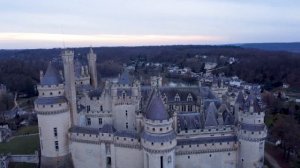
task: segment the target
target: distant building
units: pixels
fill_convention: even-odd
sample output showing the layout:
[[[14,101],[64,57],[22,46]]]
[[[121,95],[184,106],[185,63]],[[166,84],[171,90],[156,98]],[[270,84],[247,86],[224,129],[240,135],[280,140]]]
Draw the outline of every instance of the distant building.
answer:
[[[231,93],[232,99],[227,98],[229,86],[225,86],[222,80],[214,79],[211,87],[205,86],[201,84],[194,86],[171,87],[162,85],[162,77],[151,77],[151,85],[141,85],[140,81],[133,78],[126,69],[116,82],[106,81],[104,87],[99,88],[97,84],[96,65],[96,54],[91,50],[87,57],[88,65],[74,64],[74,51],[66,50],[61,53],[64,65],[64,76],[60,74],[51,63],[49,65],[38,86],[39,95],[35,102],[35,110],[38,117],[39,125],[42,167],[76,167],[81,168],[85,167],[98,168],[176,168],[196,167],[211,168],[238,168],[263,167],[264,157],[264,144],[267,133],[267,129],[264,123],[264,111],[261,107],[256,94],[252,91],[247,97],[241,89]]]

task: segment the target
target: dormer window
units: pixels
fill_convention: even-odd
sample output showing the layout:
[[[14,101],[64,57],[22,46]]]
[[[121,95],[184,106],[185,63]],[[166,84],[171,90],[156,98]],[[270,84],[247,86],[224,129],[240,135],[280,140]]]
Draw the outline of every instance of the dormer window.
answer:
[[[187,101],[190,101],[188,102],[193,101],[193,99],[190,93],[189,94],[187,98]]]
[[[175,101],[180,101],[180,98],[178,94],[176,94],[175,99]]]

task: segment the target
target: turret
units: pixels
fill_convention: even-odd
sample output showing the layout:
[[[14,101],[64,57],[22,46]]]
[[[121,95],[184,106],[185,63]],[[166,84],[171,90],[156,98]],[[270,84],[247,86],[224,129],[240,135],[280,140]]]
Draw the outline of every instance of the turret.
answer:
[[[96,55],[93,51],[91,47],[90,50],[87,56],[88,61],[88,65],[91,79],[91,85],[95,88],[97,88],[98,87],[97,74],[96,60],[97,56]]]
[[[241,90],[238,94],[237,98],[236,99],[234,107],[235,123],[236,124],[238,123],[239,113],[240,113],[242,108],[243,108],[245,101],[244,95],[242,91]]]
[[[66,96],[66,97],[70,105],[71,117],[71,124],[73,125],[77,125],[77,119],[78,119],[77,115],[76,97],[75,82],[74,63],[74,52],[70,50],[64,50],[61,55],[62,57],[64,69],[65,88]]]
[[[67,167],[69,156],[68,135],[68,131],[70,127],[70,111],[67,100],[64,95],[64,86],[63,81],[58,71],[54,68],[52,64],[50,63],[44,76],[41,78],[40,85],[37,87],[39,94],[38,98],[34,101],[35,109],[37,114],[39,126],[39,132],[41,152],[41,163],[42,167]]]
[[[149,168],[175,168],[175,148],[177,143],[175,131],[174,131],[172,126],[173,124],[173,119],[169,116],[159,95],[158,91],[153,91],[151,97],[145,110],[144,123],[145,123],[144,130],[142,134],[142,143],[144,155],[144,167]]]
[[[152,76],[150,79],[151,83],[151,87],[161,87],[162,85],[162,77],[160,76]]]
[[[264,117],[265,113],[261,108],[255,95],[251,92],[244,104],[238,117],[238,128],[239,154],[238,162],[240,163],[238,167],[245,168],[252,167],[259,168],[263,167],[264,157],[264,149],[265,139],[267,135],[267,129],[264,123]]]

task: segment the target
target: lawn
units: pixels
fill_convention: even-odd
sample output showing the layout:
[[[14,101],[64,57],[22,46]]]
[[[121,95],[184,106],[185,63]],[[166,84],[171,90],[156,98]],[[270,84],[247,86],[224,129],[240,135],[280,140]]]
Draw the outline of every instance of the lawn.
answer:
[[[0,155],[1,153],[22,154],[32,154],[39,149],[39,135],[32,135],[28,136],[18,137],[12,139],[11,141],[4,143],[0,143]]]
[[[30,125],[32,126],[27,126],[23,127],[18,130],[17,131],[15,134],[16,135],[24,135],[37,133],[39,132],[38,130],[38,126],[36,125]]]

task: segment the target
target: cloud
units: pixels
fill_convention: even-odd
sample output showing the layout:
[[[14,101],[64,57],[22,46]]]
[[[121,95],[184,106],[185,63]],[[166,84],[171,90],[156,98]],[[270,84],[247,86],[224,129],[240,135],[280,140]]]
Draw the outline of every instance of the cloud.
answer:
[[[50,44],[54,43],[61,44],[66,43],[67,47],[80,46],[86,46],[90,45],[97,46],[124,46],[147,45],[158,45],[179,44],[177,43],[184,44],[209,44],[216,43],[220,41],[224,40],[224,37],[217,36],[197,35],[123,35],[101,34],[78,35],[74,34],[60,34],[38,33],[0,33],[0,43],[12,43],[17,42],[15,43],[25,42],[36,43],[38,47],[42,43],[50,43]]]

